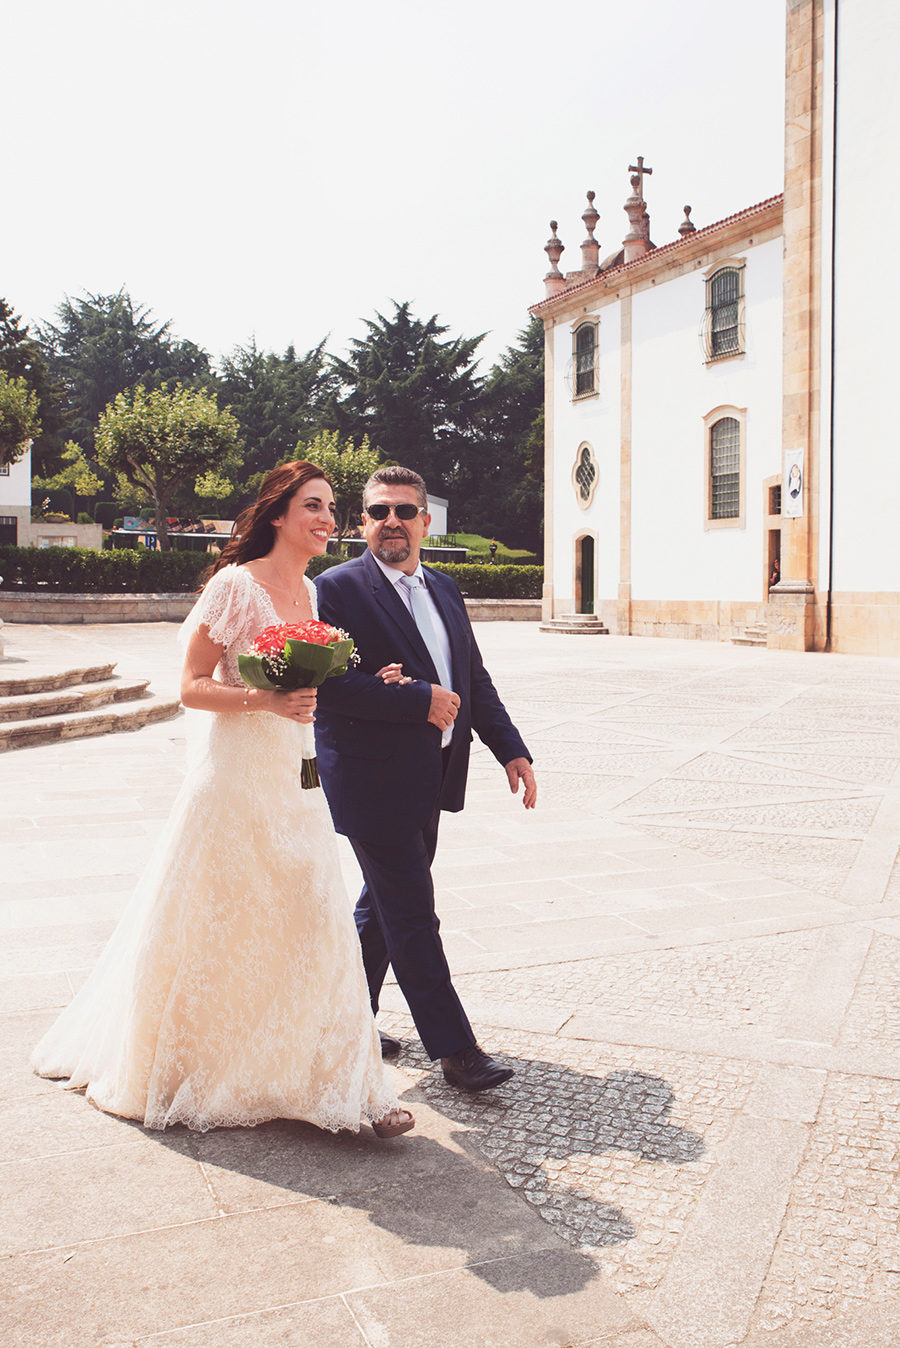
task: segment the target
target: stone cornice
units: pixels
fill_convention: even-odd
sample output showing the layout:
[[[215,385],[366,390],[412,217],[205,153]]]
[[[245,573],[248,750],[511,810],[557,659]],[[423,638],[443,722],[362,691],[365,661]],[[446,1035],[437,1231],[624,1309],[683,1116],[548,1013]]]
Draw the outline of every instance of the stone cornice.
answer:
[[[529,312],[540,318],[558,321],[613,298],[624,287],[630,290],[644,288],[669,273],[680,272],[705,261],[715,252],[735,253],[752,243],[757,244],[779,236],[782,227],[783,197],[778,195],[666,245],[657,248],[632,262],[618,266],[570,287],[531,306]]]

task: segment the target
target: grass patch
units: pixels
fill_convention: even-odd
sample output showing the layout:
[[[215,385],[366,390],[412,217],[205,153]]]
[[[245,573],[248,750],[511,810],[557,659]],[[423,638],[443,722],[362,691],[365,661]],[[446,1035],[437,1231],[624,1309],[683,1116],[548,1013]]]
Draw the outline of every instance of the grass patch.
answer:
[[[539,561],[535,554],[526,550],[508,548],[497,540],[470,533],[456,532],[445,536],[435,536],[424,541],[426,545],[431,544],[435,546],[445,545],[464,547],[470,550],[470,561],[481,560],[488,562],[490,558],[490,545],[493,540],[497,542],[496,564],[536,565]]]

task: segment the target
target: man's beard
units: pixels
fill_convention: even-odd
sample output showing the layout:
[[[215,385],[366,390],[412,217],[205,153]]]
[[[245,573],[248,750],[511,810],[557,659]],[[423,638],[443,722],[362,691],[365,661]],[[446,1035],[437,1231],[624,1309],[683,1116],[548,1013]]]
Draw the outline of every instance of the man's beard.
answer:
[[[404,536],[395,536],[397,537],[382,538],[375,550],[376,557],[387,565],[394,565],[404,562],[409,558],[411,550],[409,540]]]

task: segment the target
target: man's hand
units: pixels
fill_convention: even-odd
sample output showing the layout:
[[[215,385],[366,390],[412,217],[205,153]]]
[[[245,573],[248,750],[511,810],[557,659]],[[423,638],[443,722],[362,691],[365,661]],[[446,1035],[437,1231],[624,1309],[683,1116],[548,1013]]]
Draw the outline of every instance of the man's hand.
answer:
[[[506,764],[505,769],[509,782],[511,791],[515,794],[518,790],[519,781],[522,781],[524,787],[523,804],[525,809],[531,809],[535,806],[537,794],[536,781],[532,767],[527,758],[519,757]]]
[[[456,693],[439,685],[431,685],[432,693],[430,706],[427,720],[443,732],[452,725],[458,714],[460,699]]]

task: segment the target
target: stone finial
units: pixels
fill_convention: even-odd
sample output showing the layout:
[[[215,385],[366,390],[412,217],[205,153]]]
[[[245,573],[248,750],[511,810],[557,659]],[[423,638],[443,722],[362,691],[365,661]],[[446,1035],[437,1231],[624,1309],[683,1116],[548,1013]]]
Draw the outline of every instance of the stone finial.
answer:
[[[599,269],[599,244],[594,235],[594,230],[599,220],[599,215],[594,206],[595,192],[592,190],[587,192],[588,205],[582,215],[587,231],[587,235],[581,245],[582,259],[582,271],[591,275],[595,275]]]
[[[649,216],[646,210],[646,203],[643,199],[643,177],[652,174],[653,170],[644,166],[643,156],[639,156],[636,165],[629,165],[630,179],[632,194],[626,202],[624,208],[629,220],[630,229],[623,242],[625,264],[642,256],[648,251],[650,245],[649,226]]]
[[[559,269],[558,263],[565,246],[557,236],[558,222],[551,219],[550,226],[552,232],[551,237],[547,242],[544,249],[548,256],[551,266],[544,278],[546,297],[553,295],[565,289],[565,278]]]
[[[678,227],[678,233],[684,238],[695,232],[696,228],[690,218],[691,208],[690,204],[683,207],[685,218]]]

